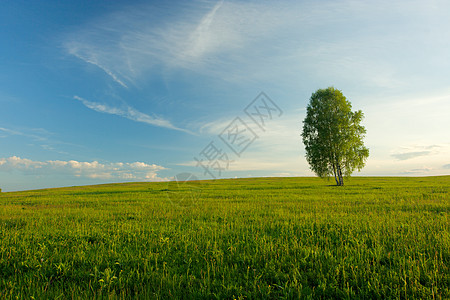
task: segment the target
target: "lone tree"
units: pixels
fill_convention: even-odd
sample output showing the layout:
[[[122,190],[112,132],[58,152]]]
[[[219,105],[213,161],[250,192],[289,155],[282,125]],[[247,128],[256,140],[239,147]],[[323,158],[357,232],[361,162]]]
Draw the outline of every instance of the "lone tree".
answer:
[[[328,177],[333,174],[338,186],[344,185],[343,176],[349,177],[355,169],[362,170],[369,155],[369,149],[364,146],[363,139],[366,132],[365,128],[360,124],[363,118],[362,110],[351,112],[351,104],[340,91],[331,86],[325,89],[320,89],[313,93],[307,108],[307,115],[303,123],[302,139],[306,150],[306,157],[311,169],[321,178]]]

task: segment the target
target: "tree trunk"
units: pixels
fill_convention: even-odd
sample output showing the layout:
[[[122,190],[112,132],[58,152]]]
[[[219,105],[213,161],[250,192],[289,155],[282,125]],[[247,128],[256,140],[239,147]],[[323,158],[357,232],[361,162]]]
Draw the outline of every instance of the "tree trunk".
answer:
[[[339,184],[337,185],[342,186],[344,185],[344,183],[342,173],[340,165],[338,163],[338,170]]]
[[[333,165],[333,170],[334,176],[336,183],[336,185],[340,186],[338,185],[340,185],[338,179],[338,175],[336,167],[336,165]]]

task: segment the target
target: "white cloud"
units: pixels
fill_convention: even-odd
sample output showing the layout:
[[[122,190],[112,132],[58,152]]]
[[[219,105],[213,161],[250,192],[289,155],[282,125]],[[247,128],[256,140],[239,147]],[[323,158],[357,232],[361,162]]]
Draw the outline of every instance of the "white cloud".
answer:
[[[12,157],[0,159],[0,169],[9,171],[13,169],[25,171],[31,171],[35,170],[40,169],[45,165],[45,163],[37,161],[33,161],[29,159],[24,159],[14,156],[12,156]]]
[[[142,162],[125,163],[121,162],[113,163],[99,163],[98,161],[88,162],[81,162],[73,160],[67,161],[53,160],[45,161],[34,161],[29,159],[13,156],[6,158],[0,158],[0,171],[7,172],[21,172],[30,175],[65,175],[95,179],[124,180],[151,181],[163,181],[167,179],[158,177],[158,172],[167,168],[154,164],[149,164]]]
[[[176,130],[181,131],[192,134],[189,130],[184,129],[176,127],[169,121],[161,118],[155,117],[150,116],[135,109],[129,106],[123,108],[112,107],[105,104],[90,101],[85,99],[78,96],[74,96],[74,100],[75,99],[83,103],[87,107],[93,110],[98,112],[116,115],[138,122],[140,122],[155,126]]]

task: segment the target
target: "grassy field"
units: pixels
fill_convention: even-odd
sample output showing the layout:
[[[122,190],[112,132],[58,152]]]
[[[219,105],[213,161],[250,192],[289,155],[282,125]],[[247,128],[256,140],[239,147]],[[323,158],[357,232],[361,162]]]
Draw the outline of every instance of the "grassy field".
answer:
[[[135,297],[161,299],[176,298],[233,299],[361,298],[372,299],[450,299],[450,176],[418,178],[351,178],[344,187],[331,186],[334,182],[311,178],[268,178],[207,181],[184,186],[164,183],[130,183],[6,193],[0,194],[0,299],[130,298]]]

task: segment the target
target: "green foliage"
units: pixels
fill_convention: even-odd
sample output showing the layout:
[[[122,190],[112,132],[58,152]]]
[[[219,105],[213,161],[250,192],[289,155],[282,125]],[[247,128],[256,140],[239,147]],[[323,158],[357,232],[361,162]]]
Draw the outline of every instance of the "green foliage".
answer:
[[[132,183],[8,193],[0,194],[0,299],[149,299],[299,299],[450,299],[450,225],[448,221],[450,210],[450,176],[422,178],[352,178],[344,189],[324,185],[319,178],[270,178],[203,181],[201,198],[190,207],[175,205],[167,198],[168,183]]]
[[[362,170],[369,155],[369,150],[363,145],[363,139],[366,132],[365,128],[360,124],[363,118],[363,114],[361,110],[352,112],[350,103],[339,90],[330,87],[326,89],[320,89],[313,93],[307,108],[307,115],[303,123],[303,128],[302,137],[306,152],[306,158],[312,170],[320,177],[328,177],[334,175],[337,185],[343,185],[343,181],[342,174],[348,177],[357,169]]]

